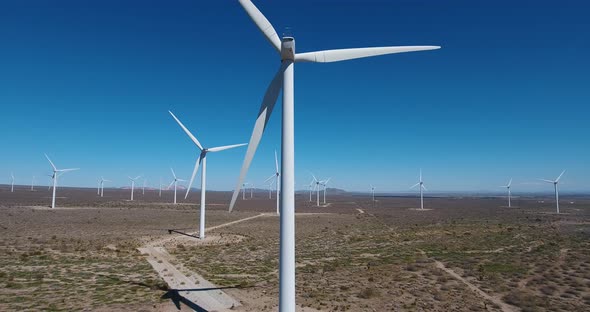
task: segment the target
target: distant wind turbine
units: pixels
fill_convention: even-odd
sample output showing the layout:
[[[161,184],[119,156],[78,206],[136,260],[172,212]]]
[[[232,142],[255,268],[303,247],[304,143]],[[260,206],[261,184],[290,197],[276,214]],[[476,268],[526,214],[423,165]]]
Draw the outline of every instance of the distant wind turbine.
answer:
[[[35,191],[34,190],[35,177],[33,174],[31,185],[31,191]]]
[[[161,197],[162,187],[162,179],[160,176],[159,189],[159,197]]]
[[[375,199],[375,195],[374,197],[375,191],[375,187],[372,185],[370,185],[372,197],[372,200],[374,203]]]
[[[559,204],[558,185],[559,181],[565,172],[567,170],[563,170],[561,174],[558,176],[556,180],[552,181],[553,180],[540,179],[540,180],[548,183],[552,183],[554,186],[555,195],[556,205],[556,210],[559,215],[560,211],[559,208]]]
[[[239,0],[241,5],[252,20],[278,53],[281,61],[278,71],[269,86],[264,97],[252,134],[236,186],[233,193],[229,211],[232,211],[241,187],[260,141],[275,104],[282,88],[282,129],[281,152],[282,157],[281,184],[282,195],[281,200],[280,236],[279,253],[279,312],[295,311],[295,198],[295,192],[294,181],[295,177],[294,100],[294,63],[299,62],[312,62],[317,63],[334,62],[397,53],[429,50],[441,48],[436,46],[379,47],[329,50],[301,53],[295,53],[295,39],[291,36],[285,36],[281,39],[272,25],[250,0]]]
[[[321,183],[321,186],[322,184],[324,190],[323,195],[323,203],[325,206],[326,202],[326,192],[327,184],[331,179],[331,177]]]
[[[134,191],[135,181],[139,179],[140,178],[142,177],[140,176],[136,176],[138,177],[133,178],[129,176],[128,177],[131,181],[131,195],[130,200],[133,201],[134,199]]]
[[[147,181],[147,179],[144,179],[143,182],[142,191],[142,195],[145,195],[145,189]]]
[[[420,194],[421,210],[425,209],[424,208],[423,205],[423,190],[427,190],[425,186],[424,185],[422,178],[422,172],[420,168],[419,182],[412,186],[411,188],[413,188],[417,186],[419,186]]]
[[[168,187],[169,190],[171,186],[174,185],[174,204],[177,204],[177,184],[180,180],[180,182],[187,181],[182,179],[181,179],[176,176],[174,170],[171,168],[170,168],[174,179],[173,180]]]
[[[320,207],[320,201],[319,196],[321,190],[321,186],[327,181],[322,181],[317,179],[314,174],[310,172],[313,178],[313,183],[315,184],[316,198],[316,206]]]
[[[312,178],[312,180],[310,182],[308,188],[309,186],[309,202],[312,202],[312,194],[315,181],[316,180]]]
[[[242,200],[243,200],[247,199],[245,197],[246,186],[250,184],[248,183],[243,183],[242,188]]]
[[[99,181],[100,185],[100,197],[103,197],[104,193],[104,182],[111,182],[110,180],[104,179],[105,178],[101,176],[100,183]]]
[[[196,162],[186,193],[185,198],[186,199],[190,191],[193,182],[198,170],[201,161],[203,164],[201,172],[201,192],[200,215],[200,229],[199,231],[200,239],[205,239],[205,205],[206,183],[206,159],[207,153],[212,152],[217,152],[241,146],[247,145],[247,143],[224,146],[209,148],[204,148],[196,138],[182,123],[171,111],[168,111],[182,129],[199,149],[201,151],[199,157]]]
[[[52,204],[51,208],[55,208],[55,202],[56,194],[57,182],[58,176],[66,172],[77,170],[79,170],[79,168],[64,169],[57,169],[56,167],[47,155],[46,153],[45,156],[49,162],[53,170],[53,174],[51,175],[53,182],[53,187]]]
[[[270,182],[272,183],[269,186],[269,198],[271,198],[270,187],[274,181],[275,184],[276,182],[276,204],[277,214],[280,214],[279,207],[280,202],[279,202],[280,182],[280,176],[278,163],[278,159],[276,149],[275,152],[275,173],[272,175],[267,179],[266,178],[265,183],[273,178],[275,178],[275,180]]]
[[[14,192],[14,182],[15,178],[12,172],[11,175],[11,192]]]
[[[502,186],[500,187],[507,188],[508,196],[508,206],[510,209],[511,205],[511,188],[512,178],[511,178],[508,184],[504,186]]]

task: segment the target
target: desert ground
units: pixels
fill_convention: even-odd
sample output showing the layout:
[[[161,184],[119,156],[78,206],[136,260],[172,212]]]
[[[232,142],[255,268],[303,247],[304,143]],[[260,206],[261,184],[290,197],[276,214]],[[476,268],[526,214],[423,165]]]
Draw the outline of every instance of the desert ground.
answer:
[[[561,196],[561,214],[556,214],[552,196],[514,197],[512,208],[506,208],[506,199],[499,197],[425,197],[425,211],[417,211],[418,197],[377,197],[374,203],[368,195],[341,194],[328,196],[328,206],[314,207],[306,193],[296,195],[297,304],[302,311],[590,311],[590,196]],[[0,186],[0,311],[172,311],[207,310],[206,304],[189,300],[189,294],[211,293],[227,295],[237,302],[231,311],[276,311],[278,303],[278,272],[279,217],[275,215],[275,199],[269,200],[267,192],[257,192],[254,199],[239,200],[235,212],[227,213],[230,192],[208,192],[207,239],[201,241],[191,235],[198,231],[199,214],[198,191],[172,206],[172,192],[164,191],[160,199],[157,190],[136,190],[134,202],[128,201],[129,190],[105,189],[105,198],[98,197],[95,189],[59,188],[56,209],[48,208],[51,194],[46,187],[38,187],[33,193],[23,186],[10,193],[6,186]],[[169,272],[176,269],[186,279],[178,279]],[[150,255],[146,248],[160,252]],[[154,269],[160,264],[164,267],[160,272]]]

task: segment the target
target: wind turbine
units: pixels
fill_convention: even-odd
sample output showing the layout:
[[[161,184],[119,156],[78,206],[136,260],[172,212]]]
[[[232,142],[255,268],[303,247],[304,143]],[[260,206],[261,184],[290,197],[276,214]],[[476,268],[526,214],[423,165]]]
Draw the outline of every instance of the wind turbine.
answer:
[[[144,177],[142,189],[142,195],[145,195],[145,189],[147,181]]]
[[[35,177],[33,174],[31,185],[31,191],[35,191],[34,190]]]
[[[110,180],[104,179],[105,178],[101,176],[100,183],[100,197],[103,197],[104,193],[104,182],[111,182]]]
[[[51,175],[53,182],[53,187],[52,204],[51,208],[55,208],[56,189],[58,176],[66,172],[70,171],[79,170],[79,168],[63,169],[57,169],[56,167],[47,155],[46,153],[45,156],[49,162],[52,168],[53,172],[52,177]]]
[[[375,200],[375,195],[374,197],[375,191],[375,187],[372,185],[370,185],[371,189],[372,199],[373,203]]]
[[[326,202],[326,193],[327,183],[330,181],[331,177],[321,183],[321,185],[322,185],[324,189],[323,196],[323,203],[325,206]]]
[[[421,210],[425,209],[424,208],[423,205],[423,190],[427,190],[425,186],[424,185],[422,178],[422,172],[420,168],[419,182],[412,186],[411,188],[413,188],[417,186],[419,186],[420,194]]]
[[[282,105],[281,180],[282,197],[281,202],[280,235],[279,288],[279,312],[295,311],[295,218],[294,211],[295,203],[294,172],[294,62],[333,62],[396,53],[429,50],[441,48],[437,46],[376,47],[351,49],[329,50],[304,53],[295,53],[295,41],[293,37],[287,36],[280,39],[272,25],[250,0],[238,0],[252,20],[279,54],[281,59],[281,64],[277,73],[271,82],[266,92],[258,115],[232,199],[228,210],[232,211],[242,184],[278,97],[282,87],[283,101]]]
[[[271,175],[267,180],[266,178],[265,183],[273,178],[275,178],[275,180],[270,182],[272,183],[270,184],[269,185],[269,198],[271,198],[270,194],[270,186],[274,181],[276,184],[276,189],[277,199],[276,197],[277,214],[280,214],[279,205],[280,201],[279,200],[280,180],[280,176],[278,163],[278,159],[276,149],[275,151],[275,174]]]
[[[242,200],[243,200],[247,199],[245,197],[246,186],[250,184],[248,183],[243,183],[242,194]]]
[[[508,184],[504,186],[500,186],[500,187],[507,188],[508,194],[508,206],[510,209],[511,205],[511,190],[510,190],[511,188],[512,178],[511,178]]]
[[[209,148],[204,148],[196,138],[181,122],[170,110],[169,112],[172,116],[179,125],[190,138],[199,149],[201,151],[199,157],[196,162],[186,193],[185,198],[186,199],[189,193],[200,164],[202,162],[203,164],[201,172],[201,191],[200,214],[200,229],[199,231],[200,239],[205,239],[205,205],[206,183],[206,157],[208,152],[217,152],[241,146],[245,145],[247,143],[224,146]]]
[[[11,174],[11,192],[15,191],[14,190],[14,182],[15,178],[12,172]]]
[[[133,178],[129,176],[127,177],[130,179],[132,184],[131,185],[131,196],[130,200],[133,201],[134,199],[134,189],[135,181],[139,179],[140,178],[142,177],[140,176],[136,176],[138,177]]]
[[[316,192],[316,205],[318,208],[320,204],[319,199],[320,185],[322,181],[319,181],[312,173],[314,188]]]
[[[540,179],[540,180],[548,183],[552,183],[554,185],[556,204],[556,210],[558,214],[560,213],[559,206],[559,205],[558,184],[561,177],[562,177],[566,170],[563,170],[561,174],[558,176],[556,180],[552,181],[553,180]]]
[[[313,188],[315,180],[316,179],[312,179],[309,184],[308,186],[309,188],[309,202],[312,202],[312,196]]]
[[[177,204],[177,183],[180,181],[185,181],[187,180],[180,179],[176,176],[174,170],[171,168],[170,168],[173,175],[174,179],[168,187],[168,190],[173,184],[174,186],[174,204]]]
[[[160,176],[159,189],[159,197],[161,197],[162,187],[162,179]]]

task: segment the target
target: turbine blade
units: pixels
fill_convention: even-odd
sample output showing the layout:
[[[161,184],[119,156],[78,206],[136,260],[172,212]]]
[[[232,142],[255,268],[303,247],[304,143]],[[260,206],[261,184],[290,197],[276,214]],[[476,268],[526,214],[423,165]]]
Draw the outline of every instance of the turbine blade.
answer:
[[[398,46],[396,47],[380,47],[360,48],[344,49],[328,50],[303,53],[297,53],[295,57],[295,62],[332,62],[362,58],[397,53],[421,51],[439,49],[441,46]]]
[[[187,191],[185,195],[185,199],[187,199],[189,193],[192,186],[192,184],[197,173],[200,163],[202,159],[202,153],[197,160],[189,183],[187,187]]]
[[[66,172],[78,170],[81,168],[71,168],[69,169],[65,169],[55,170],[58,172]]]
[[[247,145],[247,143],[241,143],[243,144],[238,144],[225,146],[210,148],[206,150],[209,152],[216,152],[225,150],[241,146]]]
[[[324,185],[328,183],[331,179],[331,177],[329,178],[323,182]]]
[[[512,178],[511,178],[507,186],[505,187],[510,187],[512,182]]]
[[[166,189],[169,190],[171,188],[175,181],[173,180]]]
[[[555,182],[558,182],[562,176],[565,172],[567,170],[563,170],[562,172],[556,180]]]
[[[177,178],[173,169],[171,168],[170,168],[173,175],[174,179],[178,179]]]
[[[232,211],[247,173],[252,160],[262,137],[264,131],[276,102],[282,86],[284,66],[283,63],[277,73],[271,82],[267,90],[257,117],[251,137],[248,146],[244,160],[236,186],[233,193],[229,208],[230,213]]]
[[[427,190],[427,189],[422,183],[422,187],[426,192]]]
[[[273,175],[266,179],[264,182],[267,182],[276,176],[276,174],[273,174]]]
[[[420,183],[419,181],[418,183],[417,183],[414,185],[409,188],[411,189],[421,184]]]
[[[240,3],[252,20],[270,43],[271,43],[276,50],[280,53],[281,49],[281,41],[272,25],[268,20],[258,9],[251,1],[247,0],[239,0]]]
[[[554,183],[554,181],[543,179],[539,179],[539,180],[549,183]]]
[[[201,150],[203,150],[203,148],[199,141],[196,138],[182,123],[170,110],[169,112],[176,121],[184,131],[199,148]]]
[[[47,155],[48,154],[44,154],[47,159],[50,163],[54,171],[58,170],[57,169],[55,165],[54,164]]]
[[[142,177],[141,175],[139,176],[138,176],[133,180],[137,180]]]

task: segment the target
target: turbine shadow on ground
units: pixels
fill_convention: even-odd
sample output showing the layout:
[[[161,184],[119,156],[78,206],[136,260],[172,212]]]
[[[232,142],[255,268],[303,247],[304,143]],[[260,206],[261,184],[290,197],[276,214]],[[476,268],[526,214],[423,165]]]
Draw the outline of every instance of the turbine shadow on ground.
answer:
[[[195,311],[200,312],[206,312],[208,311],[180,294],[180,292],[207,291],[227,289],[244,288],[239,286],[227,286],[225,287],[202,288],[192,289],[170,289],[160,298],[165,299],[170,299],[175,305],[177,309],[181,309],[180,303],[184,304]]]
[[[191,237],[199,239],[199,236],[193,235],[183,232],[182,232],[179,230],[173,229],[169,229],[167,230],[169,234],[175,233],[190,237]]]

